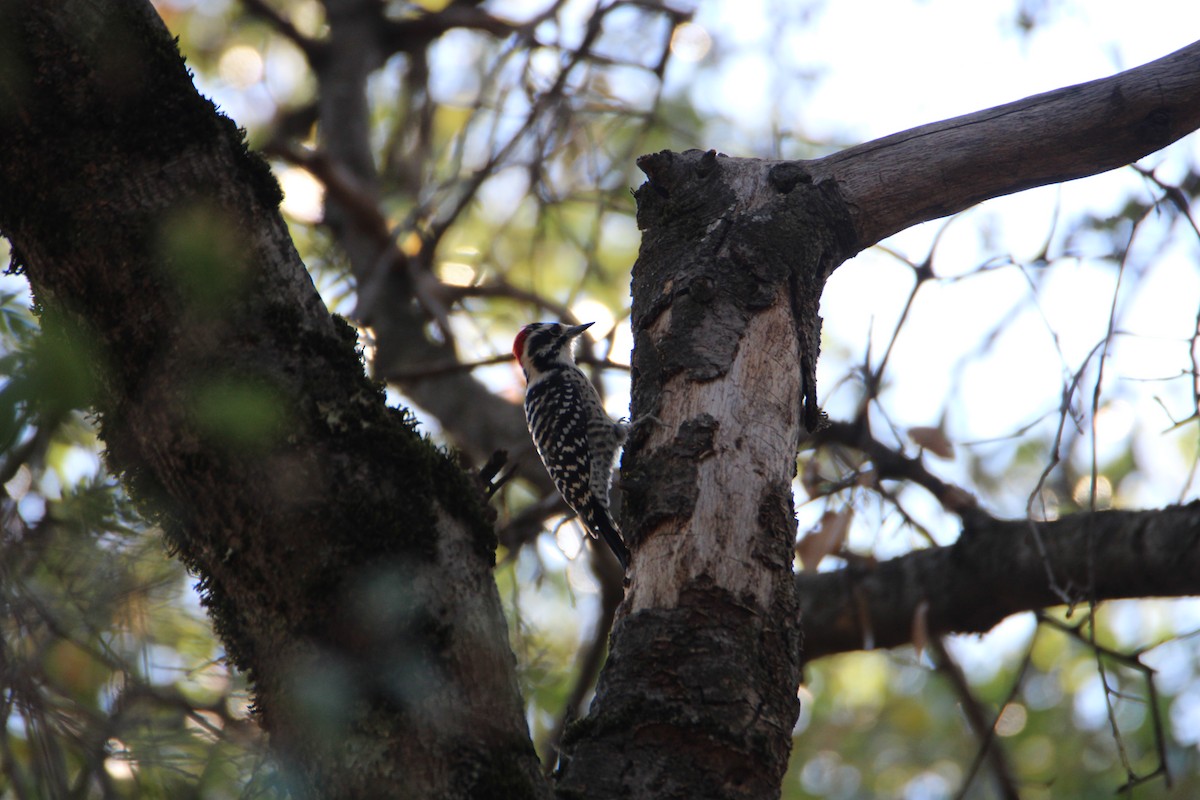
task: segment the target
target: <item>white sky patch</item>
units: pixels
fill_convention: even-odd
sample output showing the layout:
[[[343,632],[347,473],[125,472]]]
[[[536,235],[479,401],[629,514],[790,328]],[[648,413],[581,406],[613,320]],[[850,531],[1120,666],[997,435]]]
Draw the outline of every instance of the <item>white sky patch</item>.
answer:
[[[581,323],[594,322],[593,326],[587,331],[587,335],[594,341],[605,337],[611,330],[615,321],[612,310],[607,305],[591,299],[584,299],[575,303],[572,308],[572,312]]]
[[[1127,3],[1113,1],[1066,4],[1027,39],[1020,38],[1011,22],[1014,9],[1011,0],[984,0],[968,3],[946,0],[906,3],[875,0],[868,2],[823,4],[814,24],[802,30],[795,47],[813,67],[829,68],[803,112],[808,120],[842,129],[850,125],[865,140],[944,118],[967,113],[1067,85],[1097,79],[1162,56],[1191,42],[1200,26],[1200,4],[1182,4],[1174,0],[1147,0],[1132,14]],[[702,5],[696,22],[703,25],[715,16],[720,30],[744,14],[740,4],[722,4],[719,9]]]
[[[287,39],[272,39],[267,50],[264,77],[268,89],[279,102],[289,102],[307,83],[306,73],[307,59],[299,48]]]
[[[702,60],[711,50],[713,42],[711,35],[702,27],[691,22],[681,24],[676,28],[671,41],[671,51],[673,56],[686,62],[694,62]]]
[[[256,48],[246,45],[235,45],[224,51],[219,60],[218,67],[218,73],[221,79],[236,89],[243,90],[260,81],[264,75],[264,63],[261,55]]]
[[[284,213],[297,221],[313,224],[317,223],[323,218],[323,203],[324,185],[303,168],[286,167],[275,170],[285,197],[281,205]]]

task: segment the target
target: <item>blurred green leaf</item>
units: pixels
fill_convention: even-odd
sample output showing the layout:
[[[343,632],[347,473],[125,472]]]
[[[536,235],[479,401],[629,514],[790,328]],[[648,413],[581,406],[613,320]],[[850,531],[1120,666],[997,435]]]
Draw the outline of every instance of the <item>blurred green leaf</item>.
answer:
[[[236,451],[260,451],[275,445],[286,433],[287,407],[278,391],[253,379],[228,376],[207,381],[195,386],[193,396],[193,408],[199,428],[209,437],[223,446]]]
[[[205,312],[216,313],[235,300],[247,281],[246,245],[239,226],[215,206],[194,205],[177,210],[164,219],[160,234],[160,257],[165,270],[186,300]]]

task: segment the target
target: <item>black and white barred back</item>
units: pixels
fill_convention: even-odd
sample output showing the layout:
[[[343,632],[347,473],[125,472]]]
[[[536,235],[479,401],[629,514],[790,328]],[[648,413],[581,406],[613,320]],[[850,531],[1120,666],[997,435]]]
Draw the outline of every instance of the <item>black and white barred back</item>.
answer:
[[[624,567],[628,566],[629,554],[609,510],[609,493],[616,455],[627,434],[627,426],[612,420],[604,409],[596,389],[574,362],[574,347],[578,336],[591,325],[567,326],[557,323],[534,323],[523,328],[516,337],[513,350],[525,373],[527,385],[524,407],[530,432],[540,457],[555,485],[569,506],[578,514],[593,537],[602,537]]]

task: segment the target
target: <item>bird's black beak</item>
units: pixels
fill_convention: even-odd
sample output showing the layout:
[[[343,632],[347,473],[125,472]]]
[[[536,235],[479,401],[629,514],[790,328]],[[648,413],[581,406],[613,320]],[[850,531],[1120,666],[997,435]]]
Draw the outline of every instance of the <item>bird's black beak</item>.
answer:
[[[573,338],[578,336],[584,332],[588,328],[594,324],[594,321],[570,327],[569,326],[565,332],[567,336]]]

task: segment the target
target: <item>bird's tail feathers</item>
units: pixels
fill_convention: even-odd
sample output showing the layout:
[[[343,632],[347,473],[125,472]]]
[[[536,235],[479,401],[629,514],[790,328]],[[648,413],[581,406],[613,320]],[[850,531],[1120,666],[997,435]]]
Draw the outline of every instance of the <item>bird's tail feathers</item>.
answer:
[[[591,502],[583,515],[585,523],[594,538],[598,533],[604,540],[624,569],[628,570],[630,559],[630,553],[625,544],[619,530],[608,509],[595,500]]]

